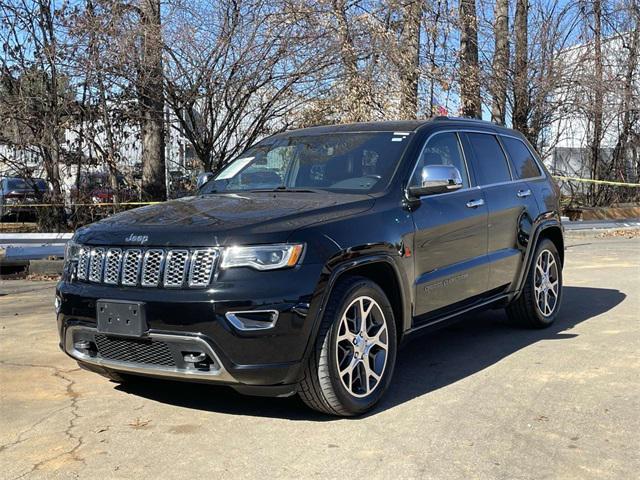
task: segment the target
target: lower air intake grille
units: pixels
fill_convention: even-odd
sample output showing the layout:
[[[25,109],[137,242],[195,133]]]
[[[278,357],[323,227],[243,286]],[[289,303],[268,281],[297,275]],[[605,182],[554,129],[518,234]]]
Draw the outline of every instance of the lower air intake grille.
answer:
[[[125,362],[138,363],[149,365],[155,365],[172,367],[176,366],[172,353],[166,343],[159,341],[154,341],[134,339],[114,338],[99,334],[95,336],[96,346],[101,357],[110,360]]]

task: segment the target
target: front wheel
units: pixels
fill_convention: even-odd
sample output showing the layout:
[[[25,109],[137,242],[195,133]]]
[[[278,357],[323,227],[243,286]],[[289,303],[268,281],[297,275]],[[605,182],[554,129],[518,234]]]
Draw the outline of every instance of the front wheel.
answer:
[[[535,328],[544,328],[549,326],[555,321],[560,307],[562,294],[562,266],[560,257],[554,243],[548,239],[543,239],[538,245],[535,252],[533,263],[528,273],[521,295],[508,306],[506,310],[509,318],[512,322],[523,326]]]
[[[394,316],[389,300],[378,285],[366,278],[360,277],[348,277],[338,282],[331,293],[319,330],[313,350],[305,366],[304,376],[298,387],[298,393],[305,403],[313,409],[332,415],[349,416],[360,414],[370,409],[379,401],[389,384],[393,373],[396,358],[397,338]]]

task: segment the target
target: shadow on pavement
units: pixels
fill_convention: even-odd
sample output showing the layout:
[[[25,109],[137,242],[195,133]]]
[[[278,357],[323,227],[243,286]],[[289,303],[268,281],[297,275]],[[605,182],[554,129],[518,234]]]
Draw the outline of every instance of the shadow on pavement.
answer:
[[[562,340],[577,337],[571,330],[574,326],[610,310],[625,300],[626,294],[614,289],[575,287],[564,287],[562,309],[555,325],[543,330],[525,330],[508,326],[504,310],[491,310],[465,316],[460,322],[447,328],[412,340],[400,351],[393,381],[381,402],[369,415],[373,415],[458,381],[491,366],[514,352],[542,340]],[[139,378],[135,381],[117,386],[117,390],[164,403],[188,408],[221,413],[282,418],[291,420],[326,421],[336,419],[312,412],[296,397],[281,399],[243,396],[227,387]]]

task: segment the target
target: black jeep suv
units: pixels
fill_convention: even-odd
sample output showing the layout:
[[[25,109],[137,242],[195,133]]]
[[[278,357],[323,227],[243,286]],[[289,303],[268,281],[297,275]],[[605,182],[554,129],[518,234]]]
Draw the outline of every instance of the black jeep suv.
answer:
[[[56,309],[62,349],[83,367],[122,382],[143,375],[224,384],[249,394],[285,396],[297,393],[312,408],[334,415],[353,415],[367,411],[382,397],[392,378],[399,344],[411,335],[443,324],[475,309],[505,307],[511,320],[530,327],[547,327],[556,319],[561,301],[564,249],[557,188],[532,148],[520,133],[485,122],[448,117],[428,121],[373,123],[307,128],[275,135],[258,142],[199,188],[198,195],[121,213],[79,230],[68,245],[65,272],[57,288]]]

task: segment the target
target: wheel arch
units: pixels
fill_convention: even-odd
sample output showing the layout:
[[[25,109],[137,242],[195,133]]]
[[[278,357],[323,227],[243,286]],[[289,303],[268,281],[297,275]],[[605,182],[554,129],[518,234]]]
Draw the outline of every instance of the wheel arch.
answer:
[[[397,333],[398,343],[402,339],[404,332],[411,327],[411,311],[408,287],[403,282],[399,267],[391,256],[387,254],[375,254],[340,263],[332,268],[321,302],[321,307],[314,321],[312,340],[315,339],[326,305],[336,283],[346,276],[361,276],[369,279],[377,284],[385,292],[392,306]]]
[[[561,223],[556,219],[549,219],[540,222],[536,225],[534,232],[529,241],[524,260],[525,268],[523,269],[517,284],[516,292],[513,299],[517,298],[521,293],[527,277],[534,260],[534,253],[540,241],[544,239],[548,239],[552,241],[556,247],[561,261],[561,266],[563,266],[565,257],[564,250],[564,244],[563,229]]]

